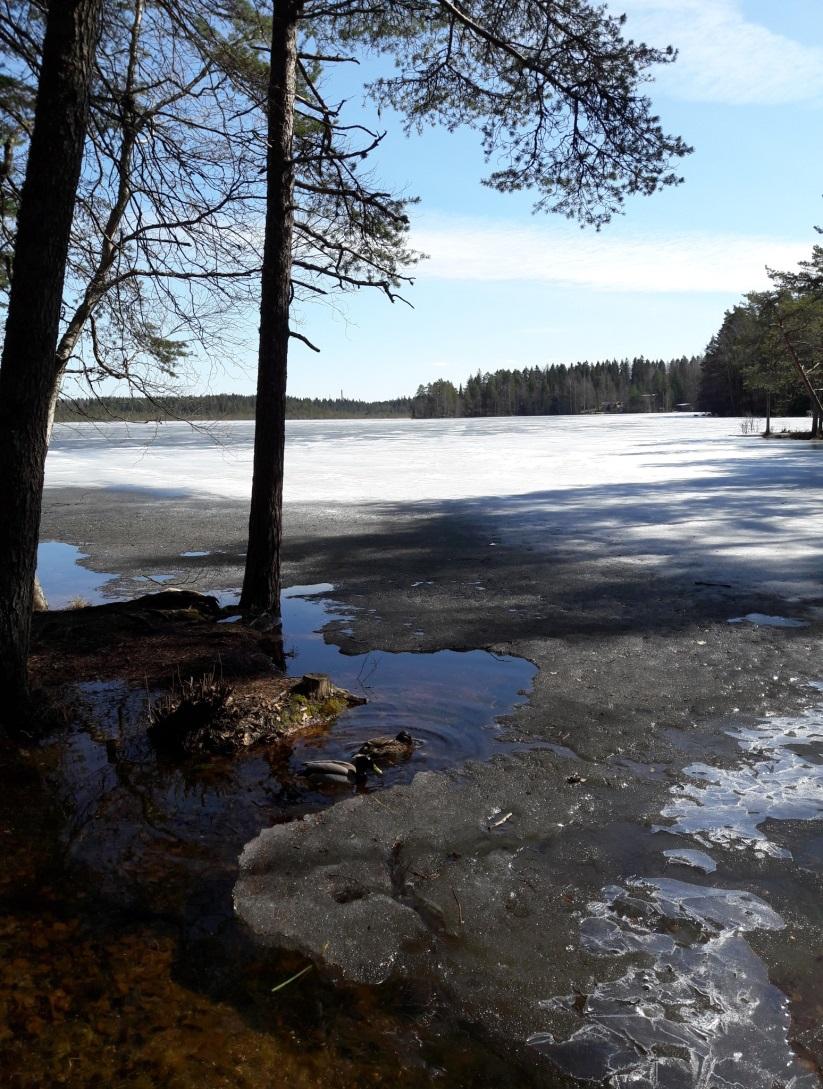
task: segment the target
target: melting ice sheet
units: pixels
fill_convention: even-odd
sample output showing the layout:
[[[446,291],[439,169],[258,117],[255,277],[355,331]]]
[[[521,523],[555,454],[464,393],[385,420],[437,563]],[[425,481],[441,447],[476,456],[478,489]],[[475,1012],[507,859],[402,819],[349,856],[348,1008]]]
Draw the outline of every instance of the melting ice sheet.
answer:
[[[581,928],[581,944],[588,953],[601,956],[647,956],[646,964],[633,963],[620,978],[598,984],[583,1002],[575,995],[550,1000],[543,1005],[577,1020],[581,1012],[584,1022],[562,1043],[549,1034],[534,1035],[529,1042],[550,1056],[559,1067],[579,1079],[601,1083],[619,1089],[817,1089],[817,1078],[802,1068],[788,1044],[788,999],[769,981],[766,969],[742,935],[748,930],[782,928],[783,920],[763,901],[749,893],[698,886],[659,877],[606,888]]]
[[[775,857],[790,857],[790,853],[770,841],[760,826],[767,820],[808,820],[823,816],[823,764],[809,757],[823,746],[823,707],[817,706],[794,718],[774,718],[753,728],[731,732],[747,757],[737,768],[725,769],[700,763],[687,766],[684,771],[699,782],[673,788],[673,799],[661,812],[674,823],[665,831],[691,836],[705,846],[716,845],[739,848],[751,847],[757,852]]]
[[[819,1078],[802,1065],[790,1046],[788,1000],[769,980],[767,970],[743,936],[749,931],[782,929],[784,920],[764,901],[749,892],[698,885],[655,876],[606,887],[580,926],[581,947],[592,956],[632,958],[624,974],[593,986],[588,993],[554,998],[545,1002],[564,1038],[548,1033],[534,1035],[529,1042],[548,1055],[559,1068],[577,1078],[620,1089],[819,1089]],[[823,816],[823,706],[819,705],[796,717],[773,718],[757,726],[732,732],[745,756],[738,767],[729,769],[696,764],[685,769],[698,783],[673,788],[673,798],[661,812],[674,823],[666,829],[706,845],[750,849],[783,860],[791,855],[770,841],[760,826],[768,819],[809,820]],[[714,859],[700,850],[664,851],[667,861],[698,865],[708,873],[714,868]]]

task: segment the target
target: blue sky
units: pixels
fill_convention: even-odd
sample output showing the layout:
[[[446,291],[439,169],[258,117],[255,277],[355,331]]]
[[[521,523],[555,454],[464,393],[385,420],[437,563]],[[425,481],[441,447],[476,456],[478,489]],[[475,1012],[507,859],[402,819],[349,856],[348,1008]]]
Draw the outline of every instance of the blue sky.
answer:
[[[622,215],[598,234],[553,216],[532,215],[529,194],[502,195],[480,186],[486,170],[475,133],[430,130],[412,138],[403,137],[399,121],[384,113],[381,124],[389,131],[373,169],[382,182],[422,198],[413,212],[412,243],[431,256],[416,269],[416,284],[407,293],[414,310],[368,292],[301,309],[296,326],[323,349],[317,356],[295,342],[290,364],[290,393],[308,396],[345,395],[373,399],[413,392],[419,384],[446,377],[458,383],[477,370],[636,355],[663,357],[699,353],[742,292],[765,285],[764,266],[788,267],[811,251],[814,224],[823,222],[823,149],[823,27],[819,0],[624,0],[611,6],[628,13],[627,33],[656,45],[674,44],[681,52],[676,64],[663,70],[648,90],[667,130],[683,136],[696,149],[680,168],[686,183],[650,198],[633,198]],[[211,377],[211,388],[253,389],[254,350],[250,342],[241,366]]]

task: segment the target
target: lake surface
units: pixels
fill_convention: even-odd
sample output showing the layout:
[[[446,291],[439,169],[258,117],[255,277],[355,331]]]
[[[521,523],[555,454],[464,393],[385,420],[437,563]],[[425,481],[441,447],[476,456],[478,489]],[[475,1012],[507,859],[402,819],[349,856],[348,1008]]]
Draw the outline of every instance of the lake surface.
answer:
[[[728,472],[728,459],[763,462],[786,454],[782,444],[766,444],[757,436],[742,436],[739,420],[706,418],[674,413],[650,415],[498,418],[454,420],[364,420],[288,421],[285,501],[316,502],[418,501],[516,495],[553,488],[574,489],[593,485],[693,481],[709,473]],[[250,489],[254,424],[242,421],[195,424],[61,424],[56,426],[47,466],[47,486],[129,486],[246,498]],[[774,427],[806,427],[808,421],[777,421]]]
[[[506,418],[458,420],[290,421],[287,430],[284,502],[313,505],[358,504],[390,513],[397,507],[435,508],[445,503],[473,516],[496,519],[518,545],[566,547],[634,563],[700,566],[702,578],[723,578],[726,563],[750,569],[760,584],[820,594],[818,519],[823,515],[817,444],[743,435],[740,421],[675,414]],[[250,492],[253,430],[250,421],[204,425],[154,424],[58,425],[47,462],[46,487],[149,489],[159,495],[212,495],[245,503]],[[807,427],[807,420],[777,420],[774,429]]]
[[[656,567],[689,580],[734,578],[798,599],[820,596],[820,444],[764,440],[741,433],[739,422],[674,415],[433,421],[299,421],[288,424],[286,501],[323,507],[333,503],[369,505],[390,517],[411,505],[423,510],[443,505],[489,523],[489,547],[564,549],[577,556]],[[810,718],[775,719],[734,735],[741,757],[715,762],[708,753],[678,773],[659,819],[669,834],[657,871],[604,886],[580,923],[580,951],[607,959],[602,980],[580,978],[581,996],[546,993],[547,1026],[561,1010],[569,1018],[568,1032],[533,1040],[563,1070],[585,1081],[592,1053],[600,1056],[593,1075],[611,1085],[710,1086],[715,1083],[772,1088],[781,1070],[796,1088],[817,1082],[805,1067],[794,1067],[783,995],[769,980],[754,947],[784,924],[774,910],[769,882],[752,879],[753,893],[743,900],[717,876],[705,879],[723,849],[779,867],[778,886],[791,890],[796,861],[782,853],[768,828],[808,823],[812,836],[821,816],[821,707]],[[292,793],[297,760],[273,767],[260,758],[222,779],[159,779],[136,738],[115,766],[105,749],[132,710],[104,719],[96,735],[79,727],[70,760],[56,769],[77,812],[74,858],[115,860],[115,873],[156,895],[184,895],[191,859],[179,841],[206,821],[197,894],[168,906],[188,946],[231,924],[214,903],[226,903],[234,853],[253,827],[300,815],[306,796]],[[193,429],[185,425],[61,425],[46,466],[48,486],[136,488],[247,501],[251,471],[252,424],[236,423]],[[395,720],[397,686],[430,679],[434,695],[424,711],[434,723],[453,698],[473,705],[479,715],[467,736],[483,758],[496,747],[494,717],[515,701],[518,686],[506,679],[499,706],[493,685],[472,691],[483,674],[483,660],[463,656],[419,658],[422,673],[406,672],[399,656],[365,656],[347,661],[317,633],[324,623],[348,621],[344,610],[295,597],[295,670],[324,669],[351,687],[373,685],[371,710],[346,716],[323,742],[330,756],[352,751],[359,714],[376,715],[370,732],[384,732],[381,707]],[[445,766],[457,756],[447,733],[435,724],[425,742],[434,766]],[[161,826],[161,851],[152,825],[172,805],[181,823]],[[175,854],[185,881],[169,883],[164,857]],[[118,693],[88,691],[96,707],[121,702]],[[84,825],[85,807],[85,788],[102,817]],[[753,1002],[763,1015],[749,1034],[744,1008]],[[734,1081],[742,1055],[760,1064]],[[67,590],[71,590],[66,554],[55,552]],[[741,987],[733,987],[728,967],[736,956]],[[780,616],[791,619],[795,606],[787,603]],[[819,867],[819,844],[807,861]],[[428,728],[407,720],[416,735]]]

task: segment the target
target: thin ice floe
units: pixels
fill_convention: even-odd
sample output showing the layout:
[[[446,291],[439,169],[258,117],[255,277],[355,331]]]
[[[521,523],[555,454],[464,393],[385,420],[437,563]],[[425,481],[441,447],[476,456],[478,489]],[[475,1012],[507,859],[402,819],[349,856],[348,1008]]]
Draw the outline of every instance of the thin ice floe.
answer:
[[[769,981],[767,969],[743,936],[750,931],[782,929],[784,921],[766,902],[748,891],[697,885],[661,877],[633,879],[605,888],[580,925],[581,948],[592,956],[632,958],[623,976],[593,985],[589,992],[551,999],[543,1005],[553,1012],[564,1039],[547,1031],[529,1040],[567,1074],[615,1089],[820,1089],[819,1078],[800,1062],[789,1042],[790,1021],[787,997]],[[661,812],[674,823],[662,830],[692,836],[698,843],[753,850],[780,860],[791,854],[771,841],[760,826],[767,820],[808,820],[823,817],[823,704],[794,717],[778,717],[732,733],[744,754],[744,762],[732,769],[696,764],[684,769],[697,783],[673,788],[673,798]],[[703,850],[674,849],[663,852],[669,863],[683,863],[711,872],[717,865]]]
[[[672,788],[673,798],[662,810],[662,815],[673,822],[665,831],[691,836],[700,843],[742,849],[747,847],[768,856],[790,858],[790,852],[773,843],[761,826],[768,820],[809,820],[823,817],[823,764],[810,759],[811,752],[823,745],[823,708],[817,706],[796,717],[773,718],[755,727],[735,730],[732,734],[746,755],[744,762],[731,769],[696,763],[683,770],[697,782]]]
[[[621,1089],[817,1089],[817,1078],[802,1066],[788,1045],[788,999],[769,981],[766,969],[742,935],[755,929],[782,929],[784,921],[763,901],[747,892],[702,887],[660,877],[607,887],[581,927],[581,946],[594,956],[632,956],[633,962],[621,977],[596,985],[588,995],[572,995],[547,1001],[545,1007],[580,1024],[564,1042],[547,1033],[534,1035],[529,1041],[573,1077]],[[639,954],[647,963],[636,963]]]

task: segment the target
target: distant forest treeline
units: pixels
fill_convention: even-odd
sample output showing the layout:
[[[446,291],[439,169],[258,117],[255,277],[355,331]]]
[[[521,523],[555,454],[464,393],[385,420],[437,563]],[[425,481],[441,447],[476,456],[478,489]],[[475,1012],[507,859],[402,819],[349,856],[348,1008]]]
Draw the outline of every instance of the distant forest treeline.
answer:
[[[701,368],[701,357],[682,358],[668,361],[639,358],[632,359],[500,371],[472,376],[459,388],[449,381],[441,380],[419,388],[411,403],[414,418],[577,414],[604,412],[670,411],[680,404],[696,404]]]
[[[601,412],[667,411],[684,402],[693,404],[697,401],[701,359],[685,357],[667,362],[640,359],[531,368],[471,376],[463,387],[444,380],[420,387],[414,397],[372,402],[343,398],[329,399],[287,398],[287,416],[293,419],[369,418],[437,418],[463,416],[547,415]],[[169,396],[152,399],[136,397],[108,397],[60,400],[55,417],[58,422],[104,421],[109,420],[144,421],[163,419],[205,420],[218,419],[237,420],[254,419],[254,395],[215,394],[200,396]]]
[[[164,419],[203,420],[250,420],[254,418],[255,406],[255,395],[223,394],[198,396],[168,396],[151,399],[136,397],[108,397],[60,400],[55,417],[58,422],[68,422],[124,420],[137,422]],[[411,398],[400,398],[386,401],[366,402],[347,398],[317,399],[287,397],[287,417],[295,419],[363,418],[409,417],[411,413]]]

